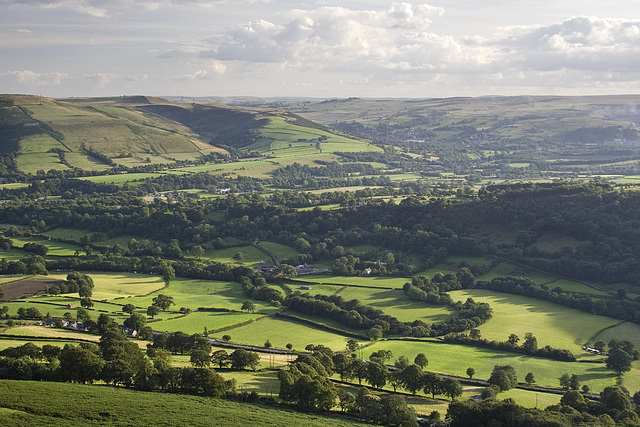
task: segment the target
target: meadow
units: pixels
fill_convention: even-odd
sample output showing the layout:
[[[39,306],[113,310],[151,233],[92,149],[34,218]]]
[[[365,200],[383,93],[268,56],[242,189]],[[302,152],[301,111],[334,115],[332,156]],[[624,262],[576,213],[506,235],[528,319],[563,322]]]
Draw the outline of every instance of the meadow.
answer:
[[[49,250],[47,253],[48,256],[73,256],[76,250],[80,250],[83,249],[79,246],[66,243],[30,237],[16,236],[11,237],[15,246],[20,247],[29,242],[41,244],[49,248]]]
[[[466,369],[470,367],[474,368],[476,372],[473,378],[488,379],[495,365],[509,365],[514,367],[517,372],[519,381],[524,382],[525,375],[530,372],[534,374],[537,386],[559,387],[559,377],[565,373],[579,375],[580,383],[588,385],[593,391],[598,392],[611,385],[615,385],[616,375],[614,371],[606,369],[605,365],[596,363],[565,362],[482,348],[440,343],[425,340],[421,342],[396,340],[388,340],[378,342],[360,352],[364,358],[368,358],[371,353],[381,350],[391,350],[395,359],[403,355],[412,361],[419,352],[427,356],[429,363],[426,370],[466,377]],[[630,390],[640,390],[640,362],[634,362],[632,371],[625,374],[623,382]]]
[[[302,350],[309,344],[317,345],[322,344],[336,351],[344,350],[346,347],[346,343],[349,338],[341,335],[291,321],[269,317],[257,321],[250,324],[231,329],[224,332],[232,337],[232,342],[243,344],[262,345],[268,339],[275,348],[280,348],[284,349],[289,342],[293,345],[294,350]]]
[[[329,424],[338,427],[358,424],[330,417],[304,414],[284,409],[211,398],[161,393],[147,393],[106,386],[95,386],[60,383],[0,380],[0,414],[6,425],[19,426],[45,425],[50,426],[92,425],[178,425],[225,426],[254,425],[257,421],[263,426],[299,425],[324,427]],[[56,400],[55,404],[42,396],[65,396]]]
[[[537,339],[539,347],[549,345],[555,348],[567,349],[578,355],[583,352],[581,348],[590,338],[603,329],[618,323],[618,321],[607,317],[593,315],[573,309],[544,301],[533,299],[528,297],[482,290],[462,290],[450,292],[453,301],[464,301],[468,298],[472,298],[477,302],[487,302],[493,310],[493,317],[485,323],[479,327],[483,338],[491,340],[506,341],[510,334],[516,334],[522,341],[527,332],[532,332]]]

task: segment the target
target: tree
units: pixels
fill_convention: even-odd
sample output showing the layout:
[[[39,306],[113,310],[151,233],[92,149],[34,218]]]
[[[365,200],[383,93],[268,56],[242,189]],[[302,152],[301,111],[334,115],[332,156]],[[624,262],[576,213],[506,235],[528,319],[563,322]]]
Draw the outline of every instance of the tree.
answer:
[[[480,330],[476,328],[472,328],[469,333],[470,338],[476,340],[481,338],[481,334]]]
[[[408,366],[400,372],[399,376],[403,387],[404,388],[414,394],[423,387],[423,379],[424,373],[421,367],[417,364],[413,364]]]
[[[606,364],[607,368],[614,370],[621,376],[625,372],[631,371],[631,363],[633,359],[629,354],[620,348],[616,348],[610,352],[608,357],[606,360]]]
[[[203,254],[204,254],[204,250],[202,246],[198,245],[196,245],[192,247],[190,251],[191,255],[196,257],[196,258],[200,259]]]
[[[443,378],[438,374],[431,372],[426,372],[423,377],[423,389],[425,393],[430,393],[435,400],[435,394],[440,394],[443,390]]]
[[[211,362],[218,365],[221,370],[224,366],[228,366],[231,362],[231,360],[228,353],[224,350],[217,350],[212,353],[211,358]]]
[[[336,353],[332,358],[336,372],[340,375],[341,381],[345,381],[345,378],[350,378],[352,373],[351,359],[343,353]]]
[[[472,379],[474,374],[475,374],[475,369],[471,367],[469,367],[468,369],[467,367],[466,374],[470,377],[468,378]]]
[[[510,334],[507,341],[512,347],[515,347],[517,344],[519,340],[519,337],[515,334]]]
[[[531,353],[532,352],[536,351],[538,348],[537,340],[535,336],[530,332],[525,333],[525,340],[522,346],[524,350]]]
[[[130,314],[134,312],[136,308],[134,304],[128,303],[129,304],[125,304],[122,308],[122,311]]]
[[[380,363],[375,362],[371,362],[367,364],[367,376],[366,378],[368,383],[375,388],[378,389],[382,388],[386,383],[388,376],[389,372],[387,367]]]
[[[442,388],[445,395],[451,397],[452,401],[458,396],[462,395],[463,389],[461,384],[458,380],[450,378],[445,378],[442,384]]]
[[[271,344],[269,339],[267,339],[264,344],[264,347],[267,348],[271,348],[272,346],[272,344]]]
[[[259,356],[257,353],[248,351],[243,349],[238,349],[230,354],[231,368],[235,370],[243,370],[249,366],[254,372],[259,362]]]
[[[496,365],[493,370],[488,382],[499,387],[501,391],[506,391],[518,385],[516,372],[514,368],[508,365]]]
[[[573,374],[570,379],[569,386],[571,390],[579,390],[580,386],[580,383],[579,378],[577,375]]]
[[[168,286],[175,277],[175,271],[173,267],[169,264],[164,263],[161,267],[161,274],[163,279],[166,283]]]
[[[575,409],[580,412],[586,411],[587,407],[587,403],[582,395],[578,391],[574,390],[570,390],[565,392],[560,400],[560,404],[564,406],[569,406]]]
[[[158,295],[152,299],[152,304],[158,307],[163,311],[166,311],[171,305],[175,305],[174,300],[173,302],[173,297],[162,294]]]
[[[233,258],[233,260],[237,262],[241,262],[244,260],[244,256],[242,252],[239,251],[235,253],[232,258]]]
[[[231,340],[231,336],[227,334],[222,336],[222,340],[225,342],[229,342]]]
[[[94,303],[90,297],[85,297],[81,298],[81,306],[83,307],[90,308],[94,306]]]
[[[193,366],[202,368],[203,367],[209,367],[211,360],[210,356],[208,351],[196,349],[191,351],[190,357],[190,361]]]
[[[418,353],[415,358],[414,361],[415,364],[419,366],[423,369],[427,366],[428,366],[428,360],[425,354],[421,353]]]
[[[153,319],[154,318],[159,314],[161,310],[160,309],[157,305],[152,305],[147,308],[147,315]]]
[[[245,300],[241,308],[242,310],[246,310],[248,312],[254,313],[255,311],[255,304],[250,300]]]
[[[358,348],[359,346],[358,341],[357,341],[354,339],[349,339],[346,344],[347,348],[351,353],[355,352]]]
[[[402,355],[395,361],[394,366],[395,366],[397,370],[402,370],[408,366],[410,365],[410,363],[407,357],[403,355]]]
[[[372,327],[368,330],[367,335],[371,341],[376,341],[382,338],[383,334],[382,328],[377,325]]]
[[[147,319],[144,315],[137,313],[132,313],[128,319],[123,322],[124,326],[132,329],[138,331],[143,328],[146,324]]]
[[[352,359],[351,363],[352,365],[352,371],[354,375],[358,380],[359,381],[359,385],[361,385],[363,379],[366,378],[367,374],[367,365],[368,365],[365,361],[355,358],[357,359]]]
[[[525,382],[529,385],[531,385],[536,382],[535,381],[534,374],[530,372],[528,373],[527,373],[525,377]]]
[[[81,322],[85,322],[88,320],[90,320],[91,316],[89,312],[86,308],[82,307],[77,309],[77,313],[76,316],[77,320]]]
[[[60,364],[58,369],[60,377],[65,381],[69,382],[86,383],[92,383],[99,378],[105,362],[102,358],[88,348],[66,344],[60,353],[59,358]]]

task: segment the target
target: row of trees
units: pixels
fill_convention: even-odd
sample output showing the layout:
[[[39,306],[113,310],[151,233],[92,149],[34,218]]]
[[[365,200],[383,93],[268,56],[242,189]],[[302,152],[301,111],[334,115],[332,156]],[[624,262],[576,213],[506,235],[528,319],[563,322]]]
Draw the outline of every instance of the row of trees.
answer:
[[[98,345],[91,343],[82,343],[78,345],[67,344],[62,348],[51,345],[45,345],[41,348],[32,343],[28,343],[16,348],[5,349],[0,354],[0,378],[73,382],[84,384],[100,380],[115,386],[118,385],[143,390],[160,390],[212,396],[223,396],[234,392],[235,385],[233,380],[226,380],[211,369],[186,367],[180,368],[171,366],[169,351],[157,350],[149,357],[143,353],[135,343],[128,341],[120,331],[113,329],[103,334]]]

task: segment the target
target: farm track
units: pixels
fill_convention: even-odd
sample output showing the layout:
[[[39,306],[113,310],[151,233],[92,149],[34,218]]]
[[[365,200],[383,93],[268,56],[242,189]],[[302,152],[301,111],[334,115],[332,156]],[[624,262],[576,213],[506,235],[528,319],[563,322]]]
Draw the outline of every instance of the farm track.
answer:
[[[280,267],[280,263],[278,259],[275,254],[274,254],[265,248],[262,247],[258,245],[258,239],[257,237],[253,243],[254,248],[255,247],[269,256],[272,262],[276,267]]]

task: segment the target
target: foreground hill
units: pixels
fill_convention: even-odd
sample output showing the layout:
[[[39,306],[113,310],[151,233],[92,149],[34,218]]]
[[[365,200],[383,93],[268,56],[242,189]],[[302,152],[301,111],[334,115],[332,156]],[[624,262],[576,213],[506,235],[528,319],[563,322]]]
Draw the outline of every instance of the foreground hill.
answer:
[[[255,425],[271,426],[286,425],[322,426],[329,424],[333,426],[366,425],[359,423],[352,423],[333,418],[298,413],[266,406],[238,403],[231,401],[211,398],[159,393],[141,392],[105,386],[91,386],[63,383],[0,380],[0,419],[3,425],[32,426],[105,425],[181,425],[222,426]],[[42,396],[58,396],[54,403]]]

